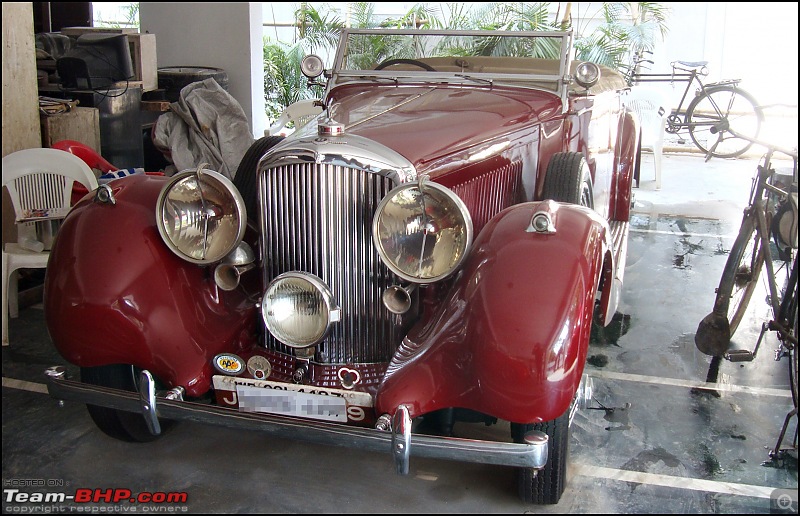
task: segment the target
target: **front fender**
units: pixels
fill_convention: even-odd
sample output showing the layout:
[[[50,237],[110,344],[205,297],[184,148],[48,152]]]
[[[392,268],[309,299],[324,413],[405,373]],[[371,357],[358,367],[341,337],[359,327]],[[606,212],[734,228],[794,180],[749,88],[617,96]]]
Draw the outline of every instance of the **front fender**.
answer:
[[[412,329],[392,359],[376,399],[377,413],[392,413],[401,404],[406,404],[414,416],[449,407],[469,408],[505,420],[526,423],[552,420],[564,413],[571,403],[581,378],[586,358],[595,297],[609,243],[607,223],[594,211],[577,206],[544,201],[517,205],[500,213],[485,227],[476,240],[472,251],[441,308]],[[550,212],[556,229],[555,235],[526,232],[533,214],[541,209]]]
[[[81,368],[121,363],[148,369],[168,386],[182,385],[190,396],[199,396],[210,388],[213,355],[225,351],[231,352],[248,344],[255,332],[255,302],[248,302],[241,288],[228,292],[218,289],[213,280],[213,270],[183,261],[165,246],[155,225],[155,204],[165,179],[141,175],[110,182],[117,204],[96,203],[88,196],[72,209],[60,228],[50,256],[45,278],[44,301],[46,324],[56,348],[65,359]]]

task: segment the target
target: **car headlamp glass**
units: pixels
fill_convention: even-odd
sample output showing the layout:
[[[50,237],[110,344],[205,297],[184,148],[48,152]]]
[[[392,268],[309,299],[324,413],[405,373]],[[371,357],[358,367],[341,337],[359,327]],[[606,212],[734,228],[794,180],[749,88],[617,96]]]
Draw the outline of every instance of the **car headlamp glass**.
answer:
[[[268,285],[261,303],[262,317],[268,330],[279,341],[291,347],[302,348],[314,345],[322,341],[325,337],[331,324],[340,319],[340,310],[336,307],[331,294],[324,282],[312,274],[301,272],[288,272],[278,276]]]
[[[232,251],[240,243],[244,233],[247,218],[243,200],[236,187],[225,177],[217,172],[205,169],[202,164],[197,169],[187,170],[175,175],[162,190],[157,201],[156,212],[157,227],[165,243],[176,255],[192,263],[207,264],[219,261]]]
[[[588,89],[598,82],[600,75],[600,69],[595,63],[587,62],[582,62],[576,67],[575,78],[579,85]]]
[[[373,222],[373,241],[382,259],[390,270],[400,277],[413,283],[425,284],[444,279],[456,270],[465,258],[472,242],[473,230],[471,217],[462,200],[448,188],[430,181],[422,181],[418,183],[406,183],[391,190],[379,204]]]

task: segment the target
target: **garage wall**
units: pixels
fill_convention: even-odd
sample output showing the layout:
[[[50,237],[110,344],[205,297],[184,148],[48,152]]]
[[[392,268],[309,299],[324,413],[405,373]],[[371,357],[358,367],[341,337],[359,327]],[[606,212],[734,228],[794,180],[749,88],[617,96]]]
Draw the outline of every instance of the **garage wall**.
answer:
[[[225,69],[229,79],[228,91],[241,105],[247,115],[254,136],[262,136],[267,124],[265,110],[263,79],[262,4],[234,2],[229,3],[205,2],[164,3],[154,2],[140,2],[140,31],[156,34],[158,66],[207,66]]]

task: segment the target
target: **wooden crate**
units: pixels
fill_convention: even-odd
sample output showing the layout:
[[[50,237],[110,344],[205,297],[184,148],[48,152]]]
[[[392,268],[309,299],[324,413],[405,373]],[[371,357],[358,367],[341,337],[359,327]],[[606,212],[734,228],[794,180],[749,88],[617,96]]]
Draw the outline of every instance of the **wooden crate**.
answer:
[[[51,147],[53,143],[62,140],[74,140],[86,144],[99,154],[101,150],[101,140],[100,133],[99,112],[98,108],[84,107],[76,107],[70,111],[54,115],[41,115],[42,147]]]

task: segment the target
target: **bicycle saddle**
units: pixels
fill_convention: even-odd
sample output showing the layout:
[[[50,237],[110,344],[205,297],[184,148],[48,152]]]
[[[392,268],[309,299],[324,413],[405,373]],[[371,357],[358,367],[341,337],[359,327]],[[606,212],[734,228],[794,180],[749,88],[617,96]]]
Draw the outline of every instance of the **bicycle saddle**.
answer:
[[[685,61],[677,60],[679,61],[674,61],[673,64],[677,63],[683,66],[693,68],[698,68],[705,67],[708,63],[708,61],[699,61],[693,62]]]

